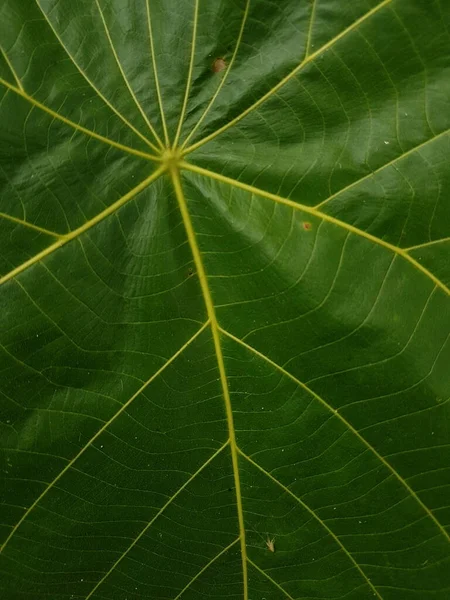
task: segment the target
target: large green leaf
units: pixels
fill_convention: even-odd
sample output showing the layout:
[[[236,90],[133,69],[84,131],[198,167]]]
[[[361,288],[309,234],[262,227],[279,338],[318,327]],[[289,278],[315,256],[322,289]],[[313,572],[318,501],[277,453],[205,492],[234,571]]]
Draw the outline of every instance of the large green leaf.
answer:
[[[2,103],[1,296],[1,440],[3,445],[0,578],[1,600],[279,599],[442,600],[450,598],[450,344],[450,208],[450,2],[443,0],[3,0],[0,7]]]

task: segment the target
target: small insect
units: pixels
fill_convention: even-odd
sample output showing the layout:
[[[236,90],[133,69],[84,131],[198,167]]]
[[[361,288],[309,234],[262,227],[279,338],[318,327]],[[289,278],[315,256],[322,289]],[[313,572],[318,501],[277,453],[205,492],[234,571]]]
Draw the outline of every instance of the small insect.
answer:
[[[220,57],[219,57],[214,60],[212,67],[213,72],[216,73],[220,72],[226,69],[227,65],[224,59]]]
[[[275,537],[272,538],[271,539],[267,533],[265,539],[254,527],[250,525],[250,528],[264,541],[267,548],[270,552],[274,553],[275,551]]]
[[[268,535],[265,541],[267,547],[270,552],[274,553],[275,551],[275,538],[269,538]]]

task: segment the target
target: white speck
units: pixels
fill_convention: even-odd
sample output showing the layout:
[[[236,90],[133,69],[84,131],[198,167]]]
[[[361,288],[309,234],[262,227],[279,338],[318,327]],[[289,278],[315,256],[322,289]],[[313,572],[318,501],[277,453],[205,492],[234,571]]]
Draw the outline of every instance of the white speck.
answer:
[[[432,432],[432,434],[433,436],[435,432]]]
[[[283,449],[280,451],[284,452],[284,449]]]
[[[9,424],[10,422],[9,418],[8,420],[7,418],[6,423]]]
[[[85,581],[83,580],[85,579],[81,579],[81,582]]]
[[[103,448],[103,445],[101,445],[100,448]]]
[[[39,334],[36,334],[36,337],[39,337]]]
[[[388,141],[384,141],[384,144],[388,145],[391,143]]]
[[[405,116],[408,116],[408,113],[405,112],[405,114],[404,112]]]
[[[336,507],[334,507],[333,510],[336,510]]]

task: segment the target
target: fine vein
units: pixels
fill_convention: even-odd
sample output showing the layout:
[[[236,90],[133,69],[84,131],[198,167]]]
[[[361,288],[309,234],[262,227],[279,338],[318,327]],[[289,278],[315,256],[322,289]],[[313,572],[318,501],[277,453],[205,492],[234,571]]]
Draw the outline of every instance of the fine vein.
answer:
[[[110,575],[119,564],[128,554],[132,549],[158,518],[189,484],[221,453],[230,441],[228,439],[224,444],[207,459],[185,482],[166,502],[135,538],[129,546],[113,564],[110,568],[94,587],[88,595],[85,600],[88,600]],[[221,554],[229,548],[227,547]],[[232,545],[236,542],[234,541],[231,545]]]
[[[55,242],[43,250],[15,268],[0,278],[0,285],[13,278],[69,242],[76,238],[113,213],[122,206],[132,199],[160,176],[165,171],[165,167],[161,166],[148,177],[110,206],[80,227],[67,234],[62,236]]]
[[[380,600],[382,600],[382,598],[361,567],[357,562],[338,537],[316,513],[287,487],[279,481],[269,472],[262,467],[249,456],[239,449],[239,453],[250,463],[262,472],[266,476],[293,498],[322,526],[333,539],[362,577],[367,585],[368,584],[375,596]]]
[[[236,539],[215,556],[198,572],[180,592],[173,600],[179,600],[184,593],[203,573],[215,562],[229,550],[238,542],[240,538],[239,537]]]
[[[288,199],[266,191],[256,187],[189,163],[182,161],[180,165],[183,168],[233,186],[251,193],[290,207],[296,210],[301,211],[334,224],[371,241],[397,254],[410,263],[416,268],[427,276],[432,282],[443,290],[446,294],[450,295],[450,289],[432,273],[411,256],[405,250],[354,226],[346,222],[336,218],[315,208]]]
[[[390,471],[406,490],[411,497],[418,503],[426,514],[434,523],[446,540],[450,543],[450,536],[428,507],[423,502],[406,481],[378,451],[367,441],[351,423],[325,400],[304,383],[298,379],[292,374],[260,351],[250,345],[227,331],[220,328],[221,333],[225,335],[268,363],[303,389],[342,422],[348,430],[352,432],[364,446],[368,448],[385,467]]]
[[[210,322],[206,322],[181,348],[158,369],[121,407],[88,441],[83,447],[67,464],[64,468],[48,485],[40,495],[27,510],[12,530],[0,549],[2,553],[9,542],[23,522],[53,487],[95,441],[116,419],[121,414],[127,409],[130,405],[148,386],[155,379],[205,330]]]

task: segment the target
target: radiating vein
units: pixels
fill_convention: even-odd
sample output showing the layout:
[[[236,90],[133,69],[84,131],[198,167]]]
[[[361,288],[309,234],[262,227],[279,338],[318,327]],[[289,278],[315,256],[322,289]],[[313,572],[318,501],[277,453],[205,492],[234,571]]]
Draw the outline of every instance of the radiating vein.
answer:
[[[319,516],[319,515],[289,489],[278,480],[239,448],[239,453],[248,461],[287,493],[307,511],[327,532],[333,539],[334,541],[345,554],[354,567],[356,568],[366,583],[379,600],[383,600],[381,596],[361,567],[339,538]]]
[[[40,102],[19,88],[11,84],[2,78],[0,78],[0,83],[2,84],[10,90],[28,101],[32,105],[40,109],[50,115],[57,120],[61,121],[75,130],[83,133],[91,137],[130,154],[155,161],[161,161],[160,157],[144,152],[122,144],[84,127],[58,113]]]
[[[114,570],[127,555],[158,518],[179,495],[204,469],[208,465],[229,445],[229,439],[224,444],[205,461],[186,481],[167,501],[136,537],[128,547],[114,563],[105,575],[98,582],[87,596],[85,600],[88,600],[94,593],[104,582]],[[218,555],[219,557],[228,547]],[[204,329],[206,325],[200,330],[201,331]],[[230,546],[231,546],[236,542],[234,541]],[[199,332],[193,337],[196,337]]]
[[[316,51],[306,56],[297,67],[296,67],[286,76],[265,94],[239,115],[223,126],[211,134],[193,144],[184,150],[183,154],[189,153],[213,139],[237,123],[262,104],[273,95],[297,74],[308,64],[331,47],[341,39],[361,25],[365,21],[371,17],[380,10],[387,6],[393,0],[383,0],[380,4],[376,6],[361,17]]]
[[[190,581],[173,600],[179,600],[184,593],[203,573],[215,562],[233,546],[238,542],[240,538],[239,537],[236,539],[208,562]]]
[[[152,28],[150,7],[149,0],[146,0],[147,17],[147,21],[149,34],[149,40],[152,63],[154,73],[156,90],[160,112],[164,135],[166,147],[169,147],[170,143],[163,107],[162,99],[160,89],[156,61],[154,45]]]
[[[0,211],[0,217],[13,222],[20,225],[31,229],[50,236],[59,238],[64,236],[64,234],[60,234],[46,229],[19,218],[7,214]]]
[[[54,27],[52,23],[40,4],[40,0],[35,0],[39,9],[59,43],[64,50],[71,61],[80,74],[94,91],[102,100],[125,124],[149,146],[155,151],[158,152],[158,148],[125,118],[111,103],[94,84],[93,82],[81,68],[70,53],[68,49]]]
[[[93,218],[78,228],[66,235],[60,236],[59,240],[55,242],[11,271],[0,278],[0,285],[13,278],[30,267],[43,259],[72,240],[76,238],[113,213],[132,199],[154,181],[159,178],[162,173],[166,170],[165,166],[161,166],[148,177],[119,199]]]
[[[230,446],[233,470],[240,537],[243,578],[243,600],[248,600],[247,554],[245,529],[242,498],[238,461],[238,453],[235,434],[234,421],[228,384],[220,338],[219,327],[209,286],[200,251],[181,184],[179,172],[176,166],[172,164],[171,169],[172,181],[194,261],[210,323],[219,372],[225,406],[230,440]]]
[[[184,98],[176,134],[173,144],[173,148],[176,148],[181,134],[182,127],[184,120],[190,91],[192,82],[193,69],[195,57],[196,44],[198,20],[199,0],[195,0],[193,28],[190,59],[188,74]]]
[[[3,48],[4,47],[0,47],[1,52],[3,57],[9,68],[12,74],[18,88],[23,92],[24,90],[23,86],[9,58]]]
[[[410,263],[416,268],[423,273],[436,285],[450,296],[450,289],[431,272],[411,256],[405,250],[394,245],[346,222],[336,218],[315,208],[285,198],[264,190],[192,164],[182,160],[180,167],[185,169],[230,185],[251,193],[274,201],[311,215],[334,224],[371,241],[397,254]]]
[[[70,460],[62,471],[53,479],[39,496],[32,504],[14,527],[0,549],[0,553],[4,551],[9,542],[21,525],[33,510],[42,500],[53,487],[85,452],[95,441],[130,405],[151,383],[155,379],[175,360],[180,356],[185,349],[202,333],[209,324],[208,320],[187,342],[154,373],[121,407],[88,441],[74,457]]]
[[[434,245],[447,242],[450,241],[450,237],[446,237],[430,241],[415,245],[409,247],[404,249],[406,253],[412,250],[423,248]]]
[[[185,148],[189,141],[193,136],[207,115],[217,98],[230,72],[236,58],[242,38],[248,14],[251,0],[246,0],[246,4],[241,25],[236,44],[232,57],[224,74],[213,96],[199,119],[181,146],[181,151]]]
[[[349,431],[354,434],[363,445],[368,448],[373,455],[390,471],[406,490],[411,497],[417,502],[426,514],[434,523],[446,540],[450,543],[450,536],[428,507],[424,503],[406,481],[382,455],[363,437],[343,415],[325,400],[305,384],[288,371],[260,351],[224,329],[219,328],[222,333],[254,354],[272,366],[304,390],[342,422]]]
[[[98,0],[95,0],[105,31],[108,40],[116,62],[126,86],[129,91],[130,95],[152,134],[155,138],[160,148],[163,150],[164,146],[142,107],[137,98],[127,78],[120,62],[116,51],[102,11],[100,6]]]

